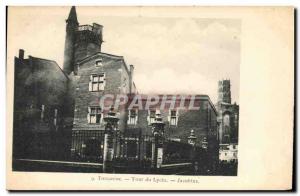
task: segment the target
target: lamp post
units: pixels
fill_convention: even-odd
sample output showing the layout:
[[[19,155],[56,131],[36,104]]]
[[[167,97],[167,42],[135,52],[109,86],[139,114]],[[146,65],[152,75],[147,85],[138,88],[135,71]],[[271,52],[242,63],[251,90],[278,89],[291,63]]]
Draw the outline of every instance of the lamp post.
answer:
[[[114,111],[113,107],[112,106],[110,110],[107,115],[107,116],[104,117],[105,124],[104,141],[104,146],[103,165],[103,172],[106,173],[112,173],[113,171],[113,166],[114,146],[114,140],[113,142],[114,133],[117,129],[117,124],[119,119]]]
[[[191,160],[193,161],[194,169],[194,173],[197,174],[198,170],[198,163],[195,159],[196,155],[195,156],[196,152],[195,153],[196,149],[196,140],[197,138],[194,133],[194,130],[191,130],[190,132],[190,136],[188,138],[188,142],[191,146],[192,144],[191,153]]]
[[[193,147],[195,145],[197,137],[195,136],[194,131],[195,130],[191,130],[190,132],[190,136],[188,138],[188,143],[192,145]]]
[[[165,124],[162,119],[160,112],[156,112],[156,114],[155,121],[151,124],[152,128],[152,137],[153,135],[152,144],[152,157],[151,168],[155,170],[156,169],[161,167],[163,159],[163,140],[164,128]]]
[[[194,162],[195,156],[195,150],[196,140],[197,138],[194,133],[194,130],[191,130],[190,132],[190,136],[188,138],[188,143],[193,146],[192,147],[191,150],[192,148],[191,154],[191,158]]]

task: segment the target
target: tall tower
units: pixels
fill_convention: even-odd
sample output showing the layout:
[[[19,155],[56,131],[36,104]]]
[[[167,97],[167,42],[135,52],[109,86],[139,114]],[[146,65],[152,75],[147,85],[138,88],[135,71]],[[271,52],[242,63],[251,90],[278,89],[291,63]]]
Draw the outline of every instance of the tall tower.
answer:
[[[103,26],[96,23],[93,23],[93,25],[81,25],[79,26],[77,31],[76,32],[74,48],[74,59],[75,63],[76,63],[82,59],[89,56],[101,51],[101,46],[103,42],[102,33]]]
[[[218,82],[218,98],[217,107],[218,113],[219,131],[219,142],[222,143],[229,143],[230,134],[232,129],[231,130],[232,113],[231,108],[232,110],[231,103],[231,97],[230,80],[222,80]]]
[[[66,34],[65,43],[64,56],[64,60],[63,69],[66,74],[70,74],[73,70],[74,72],[74,52],[75,34],[76,32],[79,24],[77,20],[77,16],[75,6],[72,6],[67,20],[66,21],[67,25],[66,26]]]
[[[226,103],[231,104],[231,97],[230,80],[221,80],[223,81],[219,81],[218,86],[218,106],[221,103]]]

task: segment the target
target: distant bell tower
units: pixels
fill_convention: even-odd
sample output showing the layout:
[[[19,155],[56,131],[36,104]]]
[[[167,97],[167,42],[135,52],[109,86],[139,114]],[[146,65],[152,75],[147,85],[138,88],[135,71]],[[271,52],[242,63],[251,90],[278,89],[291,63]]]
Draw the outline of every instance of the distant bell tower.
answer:
[[[79,22],[78,24],[77,17],[75,6],[72,6],[67,20],[66,21],[67,25],[66,26],[66,34],[65,43],[64,56],[64,60],[63,69],[66,74],[70,74],[73,70],[74,72],[74,56],[75,50],[74,46],[75,42],[75,34],[78,28]]]
[[[219,132],[219,141],[221,144],[224,143],[228,143],[232,142],[232,138],[231,136],[234,130],[233,125],[234,120],[235,108],[231,103],[231,88],[230,80],[222,80],[218,82],[218,99],[217,106],[218,114]]]
[[[218,87],[218,106],[221,103],[226,103],[231,104],[231,97],[230,80],[221,80],[220,82],[219,80]]]

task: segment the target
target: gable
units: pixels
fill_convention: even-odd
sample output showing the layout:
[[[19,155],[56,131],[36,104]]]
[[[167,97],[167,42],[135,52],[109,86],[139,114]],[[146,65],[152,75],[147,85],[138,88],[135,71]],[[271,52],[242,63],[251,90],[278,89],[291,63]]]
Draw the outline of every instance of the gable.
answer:
[[[78,61],[77,65],[80,70],[80,67],[85,65],[86,64],[96,64],[96,61],[102,59],[103,59],[103,64],[106,61],[112,61],[117,64],[118,64],[123,67],[126,71],[128,75],[130,74],[129,70],[125,62],[123,57],[122,56],[118,56],[110,54],[99,52],[95,54],[85,58],[86,59],[82,59],[79,63]]]

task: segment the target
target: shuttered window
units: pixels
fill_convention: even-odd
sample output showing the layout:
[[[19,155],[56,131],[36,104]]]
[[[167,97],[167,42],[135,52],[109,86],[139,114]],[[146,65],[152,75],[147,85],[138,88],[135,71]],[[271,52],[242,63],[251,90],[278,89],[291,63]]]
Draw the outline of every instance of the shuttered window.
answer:
[[[169,121],[170,125],[175,126],[177,126],[178,117],[178,113],[177,110],[170,110],[169,113]]]
[[[89,91],[93,92],[102,91],[104,90],[105,84],[105,74],[103,73],[101,74],[94,74],[90,76],[89,89]]]

